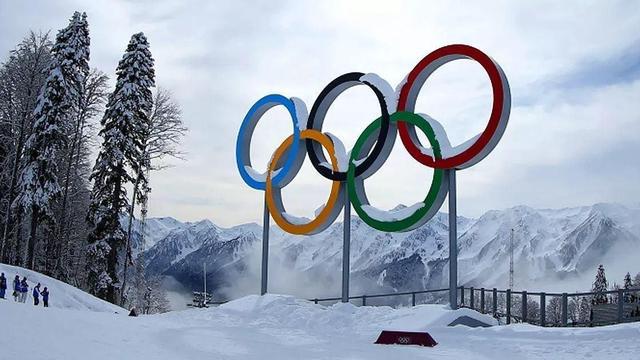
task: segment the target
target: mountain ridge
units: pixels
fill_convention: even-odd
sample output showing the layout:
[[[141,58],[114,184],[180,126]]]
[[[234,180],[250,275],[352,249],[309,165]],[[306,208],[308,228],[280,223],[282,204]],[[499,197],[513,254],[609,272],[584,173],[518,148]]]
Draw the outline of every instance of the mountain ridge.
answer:
[[[458,216],[459,283],[467,285],[497,286],[506,283],[508,271],[509,241],[514,228],[514,254],[519,282],[522,286],[551,278],[559,280],[578,277],[610,256],[630,257],[634,255],[623,249],[640,245],[640,209],[617,204],[599,203],[594,205],[557,209],[536,209],[523,205],[501,210],[491,210],[476,219]],[[202,265],[207,263],[209,287],[228,294],[236,292],[239,283],[259,281],[260,255],[262,228],[257,223],[248,223],[225,228],[206,221],[183,223],[165,234],[160,232],[149,242],[155,244],[143,252],[148,272],[174,277],[188,288],[199,289],[202,281]],[[370,228],[356,216],[352,216],[351,269],[354,287],[363,291],[401,291],[422,288],[445,288],[448,281],[448,213],[438,213],[428,223],[417,229],[404,233],[383,233]],[[331,225],[325,232],[310,236],[295,236],[285,233],[273,225],[270,230],[270,267],[279,267],[285,276],[295,272],[297,281],[317,283],[335,293],[339,284],[342,253],[342,223],[338,222]],[[293,280],[291,286],[299,285]]]

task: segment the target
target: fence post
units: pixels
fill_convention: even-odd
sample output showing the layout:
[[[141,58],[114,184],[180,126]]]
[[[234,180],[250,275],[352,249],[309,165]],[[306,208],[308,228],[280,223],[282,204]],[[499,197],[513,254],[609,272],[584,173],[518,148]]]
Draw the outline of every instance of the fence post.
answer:
[[[566,327],[567,325],[568,327],[568,294],[563,292],[562,297],[561,315],[562,321],[562,325]]]
[[[624,294],[624,290],[622,289],[618,289],[618,294],[617,292],[618,300],[617,298],[618,304],[617,315],[618,319],[618,323],[622,323],[623,321],[624,300],[623,298]]]
[[[493,316],[497,316],[497,295],[498,297],[497,289],[495,288],[493,288],[492,295],[492,304]]]
[[[511,323],[511,289],[507,289],[506,292],[506,314],[507,320],[506,318],[506,323],[509,324]]]
[[[480,305],[481,309],[480,312],[484,314],[485,312],[485,288],[481,288],[480,293],[481,294]]]
[[[315,304],[318,304],[318,299],[317,298],[313,300]]]
[[[362,298],[362,306],[366,306],[366,295],[363,295]]]
[[[542,327],[546,327],[546,295],[543,291],[540,296],[540,323]]]
[[[525,323],[527,322],[528,315],[527,293],[527,292],[523,290],[522,295],[522,304],[521,308],[522,316],[522,322]]]
[[[414,306],[415,308],[416,304],[416,294],[414,291],[412,294],[412,306]]]
[[[461,295],[460,301],[462,306],[464,306],[465,302],[465,293],[464,286],[462,286],[460,287]]]
[[[470,307],[471,309],[475,309],[474,292],[474,287],[470,287]]]

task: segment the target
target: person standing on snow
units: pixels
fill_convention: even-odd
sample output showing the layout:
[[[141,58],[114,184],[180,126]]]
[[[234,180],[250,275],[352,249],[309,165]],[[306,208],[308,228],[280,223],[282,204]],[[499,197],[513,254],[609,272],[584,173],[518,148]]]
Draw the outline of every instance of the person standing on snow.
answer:
[[[21,287],[20,282],[19,275],[16,275],[13,282],[13,293],[14,301],[18,302],[21,291]]]
[[[39,282],[34,288],[32,293],[34,301],[34,306],[38,306],[39,303],[40,289],[41,284]]]
[[[7,282],[4,273],[1,273],[0,276],[0,297],[1,299],[5,299],[5,295],[7,287]]]
[[[25,303],[26,301],[29,288],[26,277],[23,277],[23,278],[20,284],[20,302]]]
[[[43,291],[41,293],[43,301],[43,305],[46,309],[47,306],[48,308],[49,292],[47,288],[48,287],[44,287]]]

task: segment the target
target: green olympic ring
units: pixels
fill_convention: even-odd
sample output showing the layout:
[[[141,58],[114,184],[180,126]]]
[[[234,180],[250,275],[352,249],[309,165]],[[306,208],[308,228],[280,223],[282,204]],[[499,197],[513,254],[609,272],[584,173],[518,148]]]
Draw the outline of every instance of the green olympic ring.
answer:
[[[377,136],[381,126],[381,117],[369,124],[357,140],[350,155],[347,177],[347,182],[350,201],[359,217],[368,225],[377,230],[388,232],[400,232],[412,230],[422,225],[434,216],[443,203],[448,191],[446,181],[444,181],[445,171],[441,169],[434,169],[432,180],[429,191],[423,201],[412,206],[415,210],[408,216],[400,218],[381,218],[372,213],[371,208],[364,189],[364,176],[357,177],[355,172],[358,160],[366,156]],[[426,136],[433,150],[434,156],[437,160],[442,158],[440,146],[433,129],[427,120],[416,114],[409,112],[396,112],[390,116],[391,124],[395,126],[400,122],[411,124],[421,130]]]

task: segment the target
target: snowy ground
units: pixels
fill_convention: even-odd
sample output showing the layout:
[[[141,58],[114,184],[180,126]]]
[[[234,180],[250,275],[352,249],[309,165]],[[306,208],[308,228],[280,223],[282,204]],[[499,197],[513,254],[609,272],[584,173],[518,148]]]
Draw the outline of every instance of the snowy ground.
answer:
[[[0,272],[4,273],[6,278],[8,287],[6,297],[13,302],[12,294],[13,292],[12,286],[15,275],[19,275],[20,279],[26,276],[29,288],[27,304],[33,304],[32,291],[37,283],[41,283],[41,290],[47,287],[50,294],[49,306],[55,308],[60,308],[80,310],[87,310],[112,313],[117,312],[126,312],[126,310],[107,302],[87,294],[81,290],[60,281],[37,272],[19,267],[4,264],[0,263]],[[0,337],[0,344],[3,342]],[[42,301],[39,305],[42,306]],[[3,321],[0,317],[0,322]],[[0,360],[4,358],[0,357]]]
[[[251,296],[237,300],[217,308],[188,310],[158,315],[133,318],[113,313],[53,308],[45,309],[7,301],[0,303],[0,359],[89,359],[93,360],[132,359],[343,359],[508,359],[630,359],[640,354],[640,323],[588,329],[542,329],[527,325],[497,326],[490,328],[445,327],[451,318],[459,314],[470,315],[470,310],[459,310],[456,315],[442,306],[428,305],[395,310],[387,307],[358,307],[348,304],[340,304],[329,307],[314,304],[287,296],[269,295],[263,297]],[[440,343],[434,348],[381,345],[373,344],[381,329],[398,330],[427,330]]]

